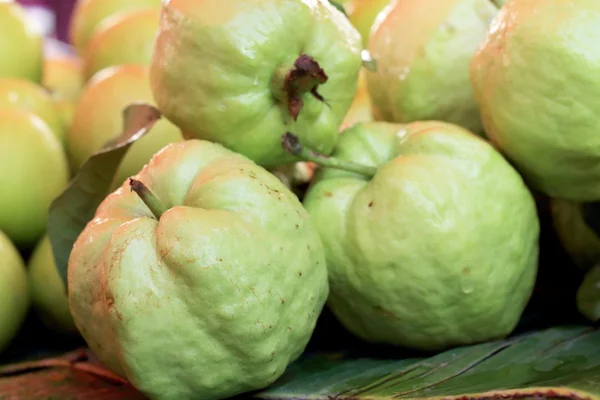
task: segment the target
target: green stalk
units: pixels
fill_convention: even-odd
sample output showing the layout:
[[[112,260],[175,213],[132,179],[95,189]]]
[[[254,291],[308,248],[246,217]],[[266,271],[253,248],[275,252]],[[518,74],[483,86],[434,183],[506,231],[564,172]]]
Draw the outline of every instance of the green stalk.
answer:
[[[162,214],[169,209],[161,202],[157,196],[153,193],[140,181],[130,178],[130,186],[131,190],[135,192],[146,205],[150,210],[156,219],[159,220]]]
[[[312,162],[322,167],[339,169],[345,171],[362,175],[367,179],[371,179],[377,171],[376,167],[369,166],[339,159],[334,157],[330,157],[316,152],[306,148],[301,144],[296,136],[288,132],[282,136],[281,142],[283,149],[304,161]]]

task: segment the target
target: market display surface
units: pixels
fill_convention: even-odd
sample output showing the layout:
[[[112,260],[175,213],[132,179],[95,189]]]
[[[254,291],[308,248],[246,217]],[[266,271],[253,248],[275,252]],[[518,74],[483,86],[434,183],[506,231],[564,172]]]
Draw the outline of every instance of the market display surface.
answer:
[[[77,0],[71,15],[69,53],[51,53],[20,2],[0,1],[0,399],[392,399],[600,399],[600,100],[600,3],[594,0]]]

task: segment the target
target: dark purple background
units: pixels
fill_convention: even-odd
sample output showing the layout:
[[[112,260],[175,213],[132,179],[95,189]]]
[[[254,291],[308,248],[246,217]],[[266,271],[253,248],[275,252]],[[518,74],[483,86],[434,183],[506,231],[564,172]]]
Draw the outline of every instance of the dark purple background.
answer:
[[[68,31],[71,12],[76,0],[16,0],[26,7],[31,6],[42,6],[47,7],[53,11],[56,17],[56,30],[55,35],[57,39],[66,42],[68,41]]]

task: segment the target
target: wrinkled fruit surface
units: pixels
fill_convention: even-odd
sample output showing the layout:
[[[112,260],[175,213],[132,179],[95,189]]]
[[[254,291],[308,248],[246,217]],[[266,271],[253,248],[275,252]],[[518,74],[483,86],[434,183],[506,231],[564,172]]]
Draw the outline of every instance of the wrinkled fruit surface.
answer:
[[[514,329],[531,294],[537,273],[539,225],[534,200],[518,173],[483,139],[457,126],[438,122],[417,122],[405,126],[380,122],[356,125],[342,134],[334,155],[340,159],[378,167],[378,171],[371,180],[355,174],[332,169],[319,170],[303,203],[313,218],[325,245],[331,291],[329,306],[342,323],[352,332],[366,340],[430,350],[500,338],[508,334]]]
[[[77,326],[91,348],[109,368],[128,379],[151,399],[218,399],[270,385],[302,353],[311,335],[328,293],[327,274],[322,244],[302,204],[276,177],[244,157],[212,142],[190,140],[168,146],[153,157],[136,178],[147,186],[167,208],[158,221],[127,183],[106,198],[76,242],[69,260],[69,303]]]
[[[181,128],[185,136],[217,142],[248,157],[260,165],[270,167],[294,161],[280,146],[281,136],[288,131],[300,137],[302,142],[323,153],[330,153],[336,143],[339,127],[353,100],[362,63],[360,35],[344,15],[325,0],[207,0],[200,2],[189,0],[172,0],[163,5],[160,31],[157,38],[151,69],[152,88],[158,107],[165,116]]]
[[[490,22],[497,13],[496,7],[488,0],[431,0],[427,1],[395,1],[382,12],[381,19],[373,29],[369,45],[370,54],[377,62],[377,71],[367,73],[368,86],[373,105],[375,119],[403,123],[423,120],[439,120],[458,124],[478,134],[483,133],[478,107],[474,98],[469,75],[469,62],[485,36]]]
[[[471,77],[487,135],[514,163],[532,187],[550,196],[575,201],[592,201],[600,199],[600,120],[597,116],[600,112],[600,77],[597,72],[600,68],[600,29],[600,2],[592,0],[521,0],[507,2],[491,26],[487,39],[474,57],[471,66]]]

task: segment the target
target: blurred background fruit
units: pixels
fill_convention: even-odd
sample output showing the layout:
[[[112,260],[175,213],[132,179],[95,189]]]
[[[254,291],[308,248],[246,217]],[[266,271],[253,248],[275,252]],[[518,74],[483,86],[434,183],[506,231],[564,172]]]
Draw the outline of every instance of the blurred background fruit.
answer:
[[[25,110],[0,108],[0,185],[2,192],[0,199],[0,229],[19,247],[26,248],[35,244],[45,231],[46,221],[50,204],[66,187],[69,179],[69,170],[63,147],[46,123],[41,118]]]
[[[497,13],[496,7],[487,0],[431,0],[427,1],[396,1],[391,3],[390,7],[372,31],[368,49],[377,62],[377,71],[367,71],[367,82],[375,119],[403,123],[421,120],[439,120],[458,124],[477,134],[483,133],[478,107],[475,101],[469,75],[469,64],[473,55],[485,37],[490,22]]]
[[[0,2],[0,26],[2,30],[0,38],[0,78],[20,78],[32,81],[38,83],[41,81],[43,66],[43,36],[35,24],[29,21],[28,15],[19,3],[11,2]]]
[[[44,72],[42,82],[44,87],[48,89],[62,120],[66,131],[70,125],[76,102],[84,85],[83,68],[83,64],[78,57],[69,55],[57,55],[55,56],[46,56],[44,64]]]
[[[28,262],[27,271],[29,289],[32,307],[36,312],[46,327],[56,332],[64,334],[75,334],[78,332],[75,326],[69,309],[65,286],[58,274],[51,245],[48,236],[44,235],[35,248]]]
[[[137,65],[122,65],[102,69],[87,84],[76,107],[72,124],[67,136],[67,144],[69,160],[73,170],[79,169],[88,158],[95,152],[99,150],[110,140],[115,138],[121,134],[123,126],[123,111],[126,106],[134,102],[142,102],[153,103],[149,82],[149,72],[148,67]],[[135,174],[148,162],[152,155],[166,145],[170,143],[182,140],[180,129],[164,118],[157,122],[148,134],[131,146],[121,164],[115,178],[112,188],[116,188],[126,179]]]
[[[343,5],[350,20],[360,33],[363,40],[363,46],[367,49],[369,41],[371,29],[378,15],[389,3],[393,2],[393,0],[350,0],[343,3]]]
[[[106,19],[131,10],[150,7],[158,8],[161,4],[161,0],[80,0],[76,2],[71,14],[70,41],[75,48],[79,55],[83,55],[90,39],[102,23]]]
[[[99,27],[91,38],[84,55],[85,67],[85,78],[89,79],[97,72],[106,67],[125,64],[149,65],[151,60],[154,42],[159,26],[160,8],[145,8],[119,14],[115,17],[107,19]]]
[[[365,74],[366,73],[366,69],[361,69],[359,76],[359,80],[355,96],[350,108],[346,114],[339,131],[344,130],[355,123],[373,121],[372,106],[368,91]]]
[[[62,145],[65,139],[65,127],[60,114],[49,92],[42,86],[27,80],[15,78],[0,78],[0,108],[14,108],[28,110],[42,119],[47,125]]]
[[[30,304],[25,267],[23,260],[17,249],[7,236],[0,229],[0,251],[1,269],[0,278],[0,353],[3,352],[13,339],[21,327],[25,319]]]

